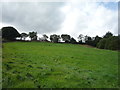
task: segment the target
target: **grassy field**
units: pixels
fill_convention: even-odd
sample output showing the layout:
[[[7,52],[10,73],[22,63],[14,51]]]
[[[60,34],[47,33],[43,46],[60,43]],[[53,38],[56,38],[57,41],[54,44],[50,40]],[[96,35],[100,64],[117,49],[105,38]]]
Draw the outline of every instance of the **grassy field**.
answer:
[[[114,88],[118,87],[118,75],[117,77],[118,71],[118,51],[102,50],[94,48],[91,48],[79,45],[67,44],[48,43],[34,42],[10,42],[8,43],[3,43],[3,55],[2,70],[3,68],[2,74],[3,78],[2,83],[3,88]]]

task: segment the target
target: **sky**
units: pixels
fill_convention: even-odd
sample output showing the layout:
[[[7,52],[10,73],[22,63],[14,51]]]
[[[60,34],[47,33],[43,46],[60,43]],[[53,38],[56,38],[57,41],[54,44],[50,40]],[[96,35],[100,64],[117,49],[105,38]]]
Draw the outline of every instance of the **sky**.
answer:
[[[68,34],[75,38],[76,39],[80,34],[87,35],[93,37],[97,35],[101,36],[105,35],[105,33],[109,31],[116,35],[118,34],[118,3],[116,2],[3,2],[1,3],[2,5],[2,20],[0,20],[0,28],[4,27],[5,26],[12,26],[14,27],[21,33],[25,32],[28,33],[32,31],[36,31],[37,32],[39,37],[44,34],[47,34],[48,36],[52,34],[57,34],[59,35],[64,34]]]

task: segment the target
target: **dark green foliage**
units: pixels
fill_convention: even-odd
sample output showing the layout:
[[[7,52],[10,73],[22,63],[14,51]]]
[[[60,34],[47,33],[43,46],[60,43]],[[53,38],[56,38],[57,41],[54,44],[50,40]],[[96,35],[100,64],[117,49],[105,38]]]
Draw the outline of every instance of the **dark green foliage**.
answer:
[[[85,38],[85,44],[97,47],[97,48],[104,49],[114,50],[118,50],[119,48],[118,42],[119,44],[120,42],[120,40],[118,36],[113,36],[113,35],[111,32],[107,32],[104,36],[103,38],[102,38],[98,36],[91,38],[91,37],[86,35]]]
[[[98,42],[102,39],[102,38],[97,35],[94,39],[93,42],[93,46],[95,46],[96,47]]]
[[[103,39],[99,38],[100,41],[99,42],[97,45],[98,48],[103,49],[116,50],[120,49],[119,48],[119,47],[118,43],[120,42],[119,36],[112,36],[114,35],[110,32],[108,32],[104,35]],[[97,38],[98,38],[98,37],[97,36]]]
[[[89,36],[86,35],[85,38],[85,42],[88,46],[89,45],[93,46],[94,42],[93,44],[93,39]]]
[[[29,32],[29,36],[31,39],[32,40],[37,40],[37,32],[36,32],[32,31],[34,32]]]
[[[101,39],[99,43],[97,45],[98,48],[103,49],[116,50],[120,49],[119,48],[119,44],[118,43],[120,42],[120,38],[119,40],[118,36],[112,36],[108,38],[105,38]]]
[[[104,36],[103,38],[108,38],[114,35],[112,33],[108,31]]]
[[[118,35],[118,48],[120,51],[120,35]]]
[[[51,43],[52,42],[56,43],[59,42],[60,36],[55,34],[51,35],[50,36]]]
[[[77,44],[83,44],[82,40],[81,40],[77,42],[79,43]]]
[[[102,39],[101,39],[97,45],[98,48],[103,49],[105,48],[105,45],[107,40],[108,39],[104,38]]]
[[[2,38],[4,39],[11,40],[15,40],[17,38],[15,37],[20,37],[20,35],[18,31],[13,27],[9,27],[11,26],[7,27],[4,27],[1,29],[2,33]]]
[[[69,43],[71,38],[70,35],[64,34],[61,35],[62,40],[66,42],[67,43]]]
[[[105,46],[105,49],[116,50],[118,50],[118,46],[119,38],[116,36],[111,36],[111,37],[107,39]]]
[[[70,43],[75,44],[77,43],[75,39],[73,38],[71,38],[70,41]]]

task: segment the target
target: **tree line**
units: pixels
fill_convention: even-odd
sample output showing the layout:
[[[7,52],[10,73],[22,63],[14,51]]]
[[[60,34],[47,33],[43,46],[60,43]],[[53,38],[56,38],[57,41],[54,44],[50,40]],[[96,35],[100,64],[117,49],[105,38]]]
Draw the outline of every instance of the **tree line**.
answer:
[[[64,42],[65,43],[80,44],[84,44],[89,45],[102,49],[117,50],[119,50],[120,36],[118,35],[119,36],[115,36],[110,32],[108,31],[103,37],[99,37],[97,34],[95,37],[91,37],[86,35],[85,36],[82,34],[81,33],[78,37],[78,42],[72,37],[70,35],[66,34],[59,35],[55,34],[49,36],[51,37],[48,37],[45,33],[42,38],[39,38],[39,40],[37,40],[38,36],[37,37],[37,32],[29,32],[28,34],[26,33],[22,33],[20,34],[14,27],[8,26],[10,27],[4,27],[0,29],[2,30],[0,30],[2,34],[2,40],[4,41],[6,40],[15,41],[18,36],[20,38],[20,42],[22,39],[22,41],[26,41],[25,40],[28,36],[31,40],[32,41],[42,41],[49,42],[48,38],[49,38],[51,42],[55,43],[59,43],[61,42],[60,40],[61,38]]]

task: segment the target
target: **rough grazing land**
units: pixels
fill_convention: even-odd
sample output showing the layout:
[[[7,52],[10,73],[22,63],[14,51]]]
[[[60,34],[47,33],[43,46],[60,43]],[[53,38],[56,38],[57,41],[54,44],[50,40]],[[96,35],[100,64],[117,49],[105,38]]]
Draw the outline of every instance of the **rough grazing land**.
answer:
[[[66,44],[47,43],[33,42],[11,42],[9,43],[3,43],[3,59],[2,66],[3,72],[2,70],[3,77],[3,81],[2,79],[3,84],[3,88],[113,88],[118,87],[117,84],[118,78],[117,74],[118,74],[118,51],[102,50],[94,48],[85,47],[80,45]]]

